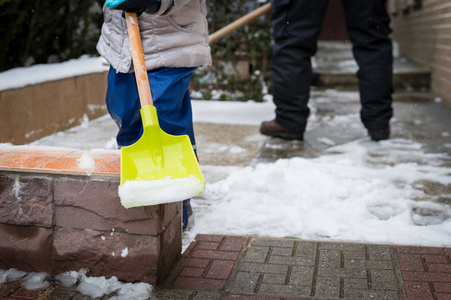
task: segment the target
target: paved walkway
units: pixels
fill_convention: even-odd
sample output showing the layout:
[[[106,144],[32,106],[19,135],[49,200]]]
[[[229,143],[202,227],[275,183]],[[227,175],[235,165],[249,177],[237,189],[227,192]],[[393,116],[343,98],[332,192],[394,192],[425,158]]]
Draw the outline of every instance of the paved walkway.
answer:
[[[436,248],[347,243],[322,242],[291,239],[279,239],[213,235],[198,235],[195,240],[184,253],[182,259],[168,280],[166,286],[155,291],[155,295],[161,299],[342,299],[451,299],[451,271],[450,248]]]
[[[451,299],[451,247],[421,247],[352,243],[310,241],[295,239],[282,239],[255,237],[212,235],[200,234],[187,248],[178,264],[174,268],[166,283],[153,291],[153,299],[275,299],[381,299],[440,300]],[[0,286],[0,300],[10,299],[81,300],[90,298],[70,289],[59,287],[51,287],[45,290],[27,291],[17,282],[9,282]],[[100,298],[109,299],[111,295]]]
[[[235,236],[209,235],[198,235],[195,240],[184,253],[182,259],[171,275],[166,285],[156,290],[154,294],[160,299],[419,299],[451,299],[451,248],[434,248],[352,243],[321,242],[290,239],[258,238]]]

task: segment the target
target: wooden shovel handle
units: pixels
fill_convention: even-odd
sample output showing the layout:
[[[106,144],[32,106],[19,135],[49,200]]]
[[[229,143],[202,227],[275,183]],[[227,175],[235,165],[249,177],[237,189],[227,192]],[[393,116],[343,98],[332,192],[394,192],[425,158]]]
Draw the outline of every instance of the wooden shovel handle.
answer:
[[[150,87],[143,51],[137,16],[137,13],[131,13],[125,12],[125,15],[130,43],[131,52],[134,66],[135,75],[141,107],[153,105],[153,102]]]
[[[240,18],[221,29],[215,32],[209,36],[209,44],[211,44],[215,42],[231,32],[243,26],[251,21],[252,21],[262,15],[270,11],[271,7],[270,3],[268,3],[264,5]]]

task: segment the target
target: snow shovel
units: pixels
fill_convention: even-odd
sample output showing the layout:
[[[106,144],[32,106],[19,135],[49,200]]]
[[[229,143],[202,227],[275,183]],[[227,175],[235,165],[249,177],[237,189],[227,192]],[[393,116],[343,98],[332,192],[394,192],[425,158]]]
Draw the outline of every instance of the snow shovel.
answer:
[[[204,188],[205,182],[188,135],[176,136],[164,132],[159,126],[156,108],[153,103],[144,57],[137,17],[136,13],[125,13],[126,20],[138,91],[141,107],[141,114],[144,131],[141,138],[134,144],[121,149],[121,174],[119,192],[121,203],[125,208],[160,204],[185,200],[202,192]]]

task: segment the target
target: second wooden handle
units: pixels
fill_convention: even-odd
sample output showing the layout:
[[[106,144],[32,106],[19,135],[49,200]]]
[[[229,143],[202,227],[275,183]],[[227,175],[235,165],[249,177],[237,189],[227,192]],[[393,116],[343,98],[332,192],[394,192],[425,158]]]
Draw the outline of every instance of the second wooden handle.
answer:
[[[209,44],[211,44],[215,42],[231,32],[243,26],[251,21],[252,21],[265,13],[269,12],[271,10],[271,6],[269,2],[259,8],[244,16],[231,23],[223,28],[217,31],[210,35],[209,40]]]

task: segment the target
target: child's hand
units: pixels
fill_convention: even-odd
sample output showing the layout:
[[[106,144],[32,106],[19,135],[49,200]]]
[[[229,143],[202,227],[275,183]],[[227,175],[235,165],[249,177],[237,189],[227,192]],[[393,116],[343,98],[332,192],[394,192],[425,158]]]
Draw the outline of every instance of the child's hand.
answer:
[[[105,5],[110,8],[121,10],[128,12],[145,12],[152,13],[157,12],[160,8],[161,4],[161,0],[106,0]]]

